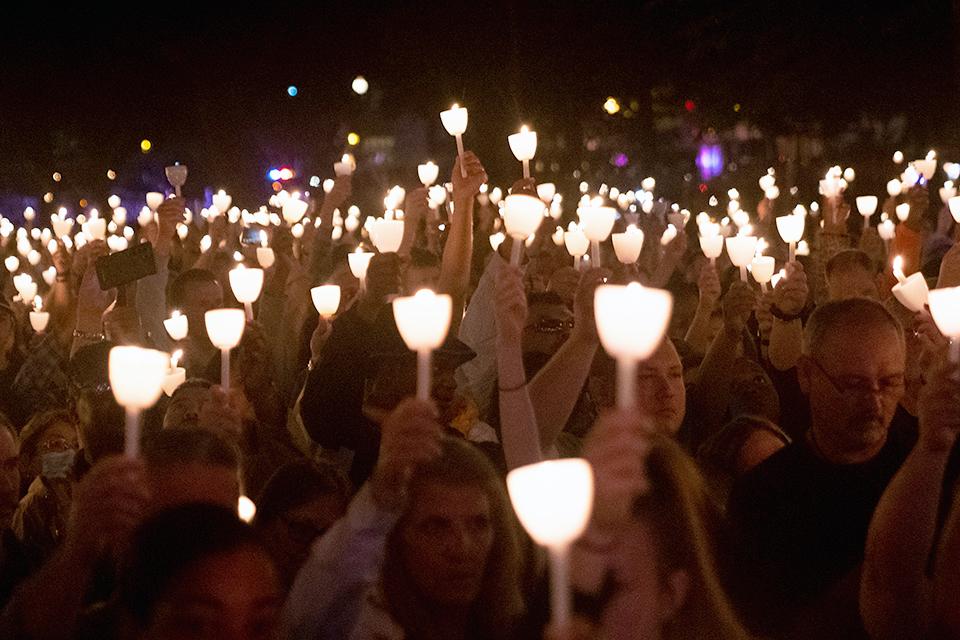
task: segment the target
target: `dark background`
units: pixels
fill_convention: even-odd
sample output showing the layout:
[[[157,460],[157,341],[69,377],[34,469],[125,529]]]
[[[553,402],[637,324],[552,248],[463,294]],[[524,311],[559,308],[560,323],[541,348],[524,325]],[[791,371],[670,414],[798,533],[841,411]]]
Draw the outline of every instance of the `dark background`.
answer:
[[[50,190],[57,204],[88,196],[95,203],[112,191],[141,191],[162,185],[162,167],[176,160],[190,165],[189,194],[201,195],[200,186],[224,187],[251,207],[271,192],[265,173],[272,166],[291,164],[304,179],[313,173],[327,178],[350,130],[361,134],[359,180],[378,186],[416,182],[415,164],[432,156],[448,172],[455,145],[442,129],[437,113],[456,99],[471,110],[465,144],[480,153],[495,182],[506,183],[519,171],[504,138],[526,121],[541,134],[542,174],[561,183],[581,168],[583,175],[634,181],[648,172],[693,166],[691,149],[705,133],[726,131],[743,121],[763,132],[764,148],[753,155],[776,157],[775,136],[792,135],[844,141],[836,161],[855,161],[865,145],[887,158],[895,147],[919,154],[928,146],[951,149],[957,143],[958,10],[951,2],[721,1],[683,0],[625,3],[530,3],[495,0],[475,3],[258,3],[250,7],[194,4],[130,3],[127,8],[84,6],[25,9],[4,16],[0,50],[0,193],[37,197]],[[599,141],[599,154],[625,151],[631,162],[622,172],[584,149],[591,136]],[[633,117],[609,116],[600,109],[608,95],[638,106]],[[372,89],[362,98],[349,89],[356,74],[366,76]],[[386,143],[386,160],[372,170],[368,161]],[[834,159],[826,156],[808,168],[816,176]],[[150,154],[139,151],[144,137],[154,143]],[[675,122],[666,133],[658,127],[658,118]],[[285,90],[292,83],[300,92],[291,99]],[[110,167],[119,173],[114,183],[105,176]],[[63,182],[52,182],[53,171],[62,172]]]

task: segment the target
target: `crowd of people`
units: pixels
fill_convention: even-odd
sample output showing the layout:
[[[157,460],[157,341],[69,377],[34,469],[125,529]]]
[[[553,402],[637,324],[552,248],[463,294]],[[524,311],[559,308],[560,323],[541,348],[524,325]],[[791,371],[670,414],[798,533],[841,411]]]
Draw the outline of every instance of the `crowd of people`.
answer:
[[[742,281],[726,256],[709,261],[699,248],[696,220],[687,220],[671,242],[657,243],[674,210],[662,199],[645,211],[622,210],[616,228],[637,224],[648,238],[637,263],[623,265],[607,241],[594,261],[579,268],[545,223],[525,248],[520,265],[511,264],[512,238],[494,248],[488,239],[500,225],[481,160],[468,150],[452,167],[449,205],[438,206],[424,187],[405,193],[403,240],[398,251],[373,255],[362,287],[347,262],[364,233],[332,233],[350,200],[353,178],[341,174],[327,193],[318,194],[297,234],[281,222],[262,229],[276,258],[232,362],[229,388],[220,387],[220,352],[206,335],[204,312],[237,305],[227,273],[242,261],[255,268],[257,244],[241,242],[245,221],[220,212],[185,224],[185,200],[169,196],[134,237],[153,246],[157,272],[116,290],[102,290],[94,264],[111,249],[96,238],[79,248],[61,238],[52,253],[29,234],[42,259],[22,270],[56,270],[44,295],[51,321],[36,334],[8,275],[0,308],[0,606],[0,636],[14,638],[446,638],[651,638],[960,638],[960,505],[956,488],[960,465],[960,367],[927,310],[913,313],[891,296],[890,258],[899,254],[908,273],[921,271],[933,287],[960,286],[960,233],[921,183],[882,203],[889,218],[906,201],[910,212],[886,246],[873,224],[860,226],[843,191],[823,198],[805,226],[809,252],[790,262],[774,222],[784,202],[763,199],[750,224],[786,271],[774,288]],[[556,457],[584,457],[594,468],[595,498],[589,525],[572,550],[573,622],[552,626],[546,556],[518,525],[503,480],[510,469]],[[593,293],[605,281],[669,289],[675,302],[667,337],[637,371],[635,409],[616,408],[616,363],[599,343]],[[187,379],[143,416],[141,455],[124,456],[124,413],[111,392],[107,358],[112,346],[129,344],[181,352]],[[415,399],[417,360],[399,334],[389,301],[424,287],[452,296],[454,313],[449,335],[434,355],[431,399]],[[325,282],[341,286],[341,306],[331,319],[315,313],[310,288]],[[188,318],[188,336],[174,343],[162,323],[175,310]],[[257,511],[249,523],[237,515],[241,495],[253,501]],[[535,179],[522,179],[510,191],[537,196]]]

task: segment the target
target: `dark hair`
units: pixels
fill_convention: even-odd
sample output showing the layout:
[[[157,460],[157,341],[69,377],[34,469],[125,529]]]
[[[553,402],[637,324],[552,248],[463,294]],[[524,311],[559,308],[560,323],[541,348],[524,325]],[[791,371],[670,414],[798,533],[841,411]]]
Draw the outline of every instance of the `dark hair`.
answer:
[[[121,566],[117,599],[120,608],[142,626],[149,625],[155,607],[178,577],[205,558],[245,548],[256,551],[269,560],[270,556],[252,529],[240,520],[232,510],[219,506],[204,504],[189,504],[166,510],[144,523],[135,534],[130,548]]]
[[[847,269],[854,267],[859,267],[872,276],[878,274],[880,269],[876,262],[865,252],[857,249],[847,249],[834,254],[827,262],[825,266],[825,277],[829,280],[838,270]]]
[[[194,389],[202,389],[206,390],[212,387],[213,383],[204,378],[197,377],[193,377],[186,380],[177,387],[170,398],[171,403],[182,391]]]
[[[305,460],[287,462],[280,466],[267,481],[256,502],[257,507],[255,527],[268,522],[321,496],[333,494],[339,497],[345,506],[350,497],[351,489],[349,481],[341,471],[329,464],[321,465]]]
[[[238,451],[222,438],[206,429],[194,428],[161,430],[145,443],[143,454],[146,464],[151,467],[164,468],[183,464],[200,463],[229,468],[235,470],[239,468]]]
[[[522,611],[522,600],[519,588],[521,559],[516,523],[502,480],[488,459],[472,445],[458,438],[446,437],[441,442],[441,454],[432,461],[419,466],[411,478],[408,491],[412,504],[422,487],[434,484],[458,487],[476,487],[483,491],[489,502],[494,535],[486,566],[486,571],[480,593],[471,610],[471,626],[477,637],[492,638],[509,637],[517,617]],[[383,573],[383,588],[391,615],[411,638],[426,638],[435,636],[435,619],[428,604],[422,601],[407,575],[402,548],[402,533],[407,522],[408,508],[388,538]]]
[[[219,282],[213,272],[205,269],[191,268],[178,275],[170,284],[167,291],[167,298],[168,308],[175,309],[180,307],[184,304],[186,296],[186,290],[189,285],[197,283],[211,283],[219,286]]]
[[[15,442],[19,442],[19,436],[17,432],[15,427],[10,419],[6,416],[7,415],[0,410],[0,429],[4,429],[8,431],[13,438]]]
[[[29,420],[21,432],[21,455],[25,458],[31,458],[35,453],[42,434],[50,427],[60,422],[68,423],[78,430],[78,420],[72,412],[66,410],[58,409],[34,414]]]

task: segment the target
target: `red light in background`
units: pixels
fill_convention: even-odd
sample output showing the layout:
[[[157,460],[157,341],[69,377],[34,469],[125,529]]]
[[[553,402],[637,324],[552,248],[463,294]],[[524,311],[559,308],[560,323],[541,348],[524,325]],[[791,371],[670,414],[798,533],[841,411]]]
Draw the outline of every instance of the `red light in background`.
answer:
[[[695,102],[689,99],[684,102],[684,107],[686,111],[691,112],[695,110],[696,106]]]
[[[705,193],[707,191],[708,187],[706,184],[702,183],[699,186],[699,190],[701,193]]]

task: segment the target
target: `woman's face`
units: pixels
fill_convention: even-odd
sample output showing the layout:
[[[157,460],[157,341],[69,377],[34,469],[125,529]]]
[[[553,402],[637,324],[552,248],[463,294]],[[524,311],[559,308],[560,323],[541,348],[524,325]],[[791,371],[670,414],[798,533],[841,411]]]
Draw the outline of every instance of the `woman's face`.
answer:
[[[682,596],[678,597],[674,591],[660,579],[656,545],[649,529],[643,522],[633,522],[626,530],[609,557],[609,565],[615,585],[615,593],[604,609],[601,619],[602,637],[611,640],[627,639],[640,640],[654,640],[660,638],[662,627],[682,605]]]
[[[79,447],[77,430],[74,424],[66,421],[57,421],[47,427],[39,437],[34,455],[27,461],[30,474],[34,476],[41,474],[43,463],[43,456],[50,454],[61,454],[66,451],[71,450],[76,451]]]
[[[205,557],[176,578],[155,605],[149,625],[142,637],[152,640],[202,640],[228,638],[236,640],[273,640],[279,637],[278,628],[282,598],[276,571],[266,553],[254,547],[242,547],[233,550]]]

